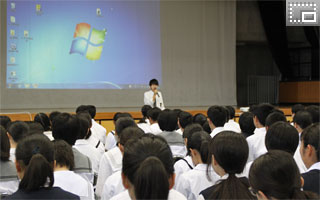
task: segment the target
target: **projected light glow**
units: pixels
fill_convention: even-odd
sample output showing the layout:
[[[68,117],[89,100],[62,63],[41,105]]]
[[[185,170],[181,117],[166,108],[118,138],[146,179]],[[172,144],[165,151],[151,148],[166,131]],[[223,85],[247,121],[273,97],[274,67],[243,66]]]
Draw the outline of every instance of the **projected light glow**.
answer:
[[[58,89],[108,89],[131,88],[146,88],[150,78],[157,78],[161,83],[161,52],[160,29],[160,14],[159,1],[89,1],[30,1],[8,0],[7,5],[7,88]]]

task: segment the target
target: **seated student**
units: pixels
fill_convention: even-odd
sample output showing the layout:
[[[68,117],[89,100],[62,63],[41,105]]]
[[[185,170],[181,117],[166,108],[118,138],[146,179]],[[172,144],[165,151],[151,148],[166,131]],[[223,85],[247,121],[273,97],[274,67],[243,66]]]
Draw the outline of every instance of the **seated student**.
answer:
[[[141,109],[141,111],[143,118],[139,121],[137,125],[138,125],[138,127],[142,129],[145,133],[151,133],[150,122],[148,119],[147,114],[147,112],[151,109],[153,108],[149,105],[144,105]]]
[[[279,150],[272,150],[261,156],[254,161],[250,170],[249,178],[250,186],[249,191],[254,195],[260,200],[267,199],[318,199],[319,197],[314,193],[309,192],[305,191],[300,191],[303,184],[300,174],[299,170],[291,154],[287,152]]]
[[[182,135],[184,130],[186,126],[192,124],[192,115],[190,113],[183,111],[179,113],[178,118],[178,125],[179,129],[176,132],[180,133]]]
[[[124,191],[125,191],[125,189],[122,183],[121,174],[121,170],[119,170],[107,178],[104,184],[101,197],[102,200],[108,200],[114,196]],[[130,140],[138,140],[140,137],[144,135],[144,131],[141,129],[137,127],[128,127],[123,130],[119,138],[119,150],[120,148],[122,155],[123,153],[125,144]]]
[[[159,126],[158,121],[158,117],[161,112],[162,111],[158,108],[157,107],[150,109],[147,113],[148,119],[150,123],[150,125],[151,133],[156,135],[162,132],[162,131]]]
[[[44,130],[44,133],[51,141],[55,139],[52,136],[51,125],[49,117],[44,113],[39,113],[37,114],[36,114],[34,118],[34,122],[37,122],[41,124]]]
[[[29,128],[29,130],[28,135],[37,134],[44,134],[44,132],[45,132],[43,127],[40,123],[36,122],[35,122],[29,121],[31,122],[25,122],[28,124]]]
[[[52,126],[52,121],[53,123],[54,118],[60,114],[62,113],[58,111],[54,111],[49,114],[49,118],[51,126]]]
[[[320,143],[319,145],[320,137],[320,127],[319,122],[315,124],[310,126],[303,131],[301,137],[300,154],[301,152],[302,159],[308,169],[307,172],[302,174],[302,176],[304,179],[304,184],[303,189],[306,191],[311,191],[316,193],[320,196]]]
[[[319,106],[315,105],[311,105],[307,107],[306,106],[306,111],[309,112],[312,117],[312,121],[313,123],[317,123],[320,122],[320,112],[319,114],[320,110]]]
[[[253,135],[255,128],[253,121],[253,114],[250,112],[245,112],[241,114],[239,118],[239,123],[242,135],[247,138],[248,137],[252,135]]]
[[[107,178],[117,171],[121,170],[122,166],[122,154],[118,145],[116,148],[111,149],[111,150],[104,153],[101,158],[99,166],[100,166],[98,176],[95,194],[99,197],[101,197],[101,195],[103,188],[105,182]],[[137,127],[137,126],[134,120],[130,117],[121,117],[116,121],[115,132],[115,137],[118,143],[119,137],[120,137],[123,130],[128,127]]]
[[[211,132],[211,128],[208,121],[206,121],[203,125],[202,127],[204,131],[208,133],[209,134],[211,134],[212,130]]]
[[[296,104],[292,106],[291,108],[292,116],[292,120],[297,112],[305,110],[305,107],[301,104]]]
[[[176,131],[177,119],[178,121],[177,116],[173,111],[169,110],[165,110],[160,113],[158,117],[158,122],[160,129],[164,132],[159,133],[158,135],[164,138],[167,142],[171,149],[172,153],[174,157],[185,157],[186,155],[186,151],[183,139],[181,134],[177,133]]]
[[[0,126],[4,126],[2,127],[5,128],[7,131],[9,124],[10,126],[11,121],[10,117],[9,117],[5,115],[0,115]]]
[[[223,128],[227,118],[227,112],[225,108],[221,106],[210,106],[207,112],[209,127],[210,125],[211,131],[212,131],[210,135],[212,138],[220,132],[223,131]]]
[[[269,128],[270,127],[277,122],[281,121],[283,122],[287,122],[285,115],[283,113],[279,112],[276,110],[273,111],[273,112],[269,114],[265,121],[265,126],[267,133]]]
[[[204,114],[200,113],[198,113],[194,115],[193,118],[192,122],[195,123],[200,124],[202,126],[207,122],[207,118]]]
[[[27,123],[20,121],[15,121],[10,124],[7,130],[8,137],[10,142],[10,157],[9,159],[13,162],[15,162],[15,154],[17,143],[27,135],[29,131],[29,127],[27,124]]]
[[[234,121],[235,113],[235,109],[231,106],[226,106],[226,108],[228,111],[228,119],[224,125],[224,130],[235,131],[233,132],[241,133],[241,131],[240,127],[238,123]]]
[[[298,133],[294,127],[287,122],[279,121],[270,126],[267,132],[265,139],[265,143],[267,151],[274,150],[281,150],[285,151],[289,153],[293,156],[297,148],[299,142],[299,138]],[[243,173],[246,177],[248,177],[250,168],[253,162],[253,161],[249,162],[248,162]]]
[[[92,136],[92,132],[91,129],[92,125],[92,121],[91,117],[89,113],[85,111],[83,113],[82,111],[77,113],[77,117],[81,118],[80,122],[83,122],[79,124],[84,127],[80,128],[80,132],[86,132],[81,134],[84,135],[86,135],[84,139],[102,155],[105,151],[105,148],[102,142],[95,137]]]
[[[184,158],[182,157],[179,158],[178,156],[175,160],[175,162],[174,166],[176,177],[175,181],[177,184],[180,177],[180,175],[181,175],[186,172],[193,169],[194,167],[194,165],[192,161],[190,149],[187,149],[187,154]],[[188,139],[190,140],[191,136],[196,132],[203,131],[201,125],[197,124],[191,124],[187,126],[186,127],[183,132],[183,137],[186,148],[187,147]],[[173,187],[176,188],[176,185]]]
[[[106,134],[107,132],[105,128],[94,120],[94,118],[96,114],[96,107],[92,105],[81,105],[76,109],[76,113],[83,111],[87,111],[90,114],[92,122],[91,133],[92,131],[92,136],[99,140],[104,145],[106,138]]]
[[[9,195],[17,191],[19,183],[19,181],[15,167],[14,163],[13,162],[9,160],[10,154],[10,143],[6,131],[4,127],[0,126],[0,145],[1,150],[0,159],[0,198],[4,196]]]
[[[106,137],[105,146],[106,151],[108,151],[117,146],[117,144],[116,140],[114,136],[115,134],[115,130],[113,130],[109,132]],[[113,123],[115,127],[115,125],[117,120],[121,114],[120,112],[116,112],[113,117]]]
[[[173,157],[169,147],[165,140],[161,137],[150,134],[145,134],[138,140],[131,140],[127,142],[124,148],[122,175],[122,181],[123,185],[127,190],[111,198],[111,200],[130,199],[157,199],[180,200],[185,200],[186,198],[181,194],[173,189],[174,181],[175,178],[173,164]]]
[[[53,144],[54,144],[54,154],[55,158],[54,171],[54,187],[59,187],[64,190],[74,194],[78,196],[82,199],[94,199],[94,193],[92,184],[88,181],[77,174],[69,170],[72,170],[74,166],[74,158],[72,148],[69,144],[62,140],[55,140]]]
[[[89,133],[91,125],[90,123],[91,121],[85,116],[89,114],[87,113],[82,113],[77,115],[77,116],[79,120],[79,127],[80,127],[78,136],[73,147],[78,150],[82,154],[87,156],[91,161],[92,167],[95,175],[96,177],[99,171],[99,165],[101,157],[103,153],[89,143],[90,142],[86,139]],[[104,148],[105,147],[102,147],[102,152]]]
[[[54,163],[54,148],[52,142],[44,135],[35,134],[24,138],[18,143],[16,150],[16,167],[18,175],[21,180],[18,191],[7,197],[7,199],[80,199],[77,195],[67,192],[58,187],[53,187],[54,181],[53,167]]]
[[[79,133],[80,129],[80,124],[79,120],[75,115],[71,115],[68,113],[62,113],[60,114],[54,118],[52,125],[52,133],[55,140],[62,140],[66,141],[69,145],[73,146],[74,145]],[[92,183],[93,183],[94,179],[94,174],[92,169],[92,165],[90,159],[86,156],[78,151],[77,149],[73,147],[72,150],[73,150],[74,158],[75,165],[74,166],[73,171]]]
[[[187,143],[187,147],[191,153],[192,161],[195,167],[192,170],[188,171],[180,176],[176,187],[177,191],[181,192],[185,196],[190,200],[197,199],[201,191],[216,183],[214,182],[219,179],[215,173],[211,173],[212,177],[210,181],[206,173],[208,166],[207,164],[209,143],[211,139],[210,135],[203,131],[199,132],[193,133]],[[211,168],[210,169],[211,172]]]
[[[273,112],[274,108],[271,104],[267,104],[263,103],[265,104],[260,104],[251,108],[251,112],[252,112],[254,116],[253,121],[256,128],[253,135],[249,136],[247,139],[248,144],[249,148],[249,155],[247,163],[254,160],[261,155],[267,152],[265,145],[265,138],[266,132],[265,123],[266,119],[271,112]]]
[[[299,144],[295,153],[294,158],[297,163],[298,166],[301,174],[307,171],[307,169],[301,157],[300,150],[301,139],[301,135],[304,129],[308,127],[308,126],[312,124],[312,118],[309,112],[303,110],[296,113],[293,118],[293,124],[294,126],[297,130],[299,134]]]
[[[239,178],[235,175],[242,173],[247,161],[248,155],[248,145],[246,140],[243,136],[232,131],[223,131],[216,135],[211,141],[209,147],[209,155],[208,164],[212,165],[214,170],[222,179],[214,185],[202,191],[199,199],[256,199],[251,194],[249,190],[248,191],[249,185],[248,179],[244,177]]]

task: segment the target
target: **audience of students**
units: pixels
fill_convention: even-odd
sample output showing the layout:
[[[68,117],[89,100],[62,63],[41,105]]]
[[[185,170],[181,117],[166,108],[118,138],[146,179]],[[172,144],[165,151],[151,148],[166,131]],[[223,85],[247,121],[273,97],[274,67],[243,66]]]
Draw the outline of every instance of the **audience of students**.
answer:
[[[9,160],[10,156],[10,144],[9,139],[7,135],[6,129],[0,125],[0,145],[1,150],[0,159],[0,198],[11,194],[17,191],[19,183],[19,181],[15,167],[14,163],[13,162]]]
[[[292,106],[292,126],[288,123],[286,117],[282,111],[269,104],[252,105],[248,112],[242,113],[239,118],[239,124],[234,120],[235,110],[230,106],[210,106],[207,111],[207,116],[199,113],[194,116],[178,108],[173,110],[154,108],[145,104],[141,109],[143,117],[137,124],[129,113],[116,113],[113,118],[115,129],[107,134],[105,129],[94,120],[96,108],[90,105],[81,105],[76,110],[76,115],[54,111],[48,116],[44,113],[38,113],[32,122],[12,121],[8,116],[0,116],[0,122],[4,127],[0,126],[1,157],[0,162],[0,195],[9,199],[104,199],[238,199],[318,199],[320,176],[319,137],[320,133],[319,116],[319,106],[312,105],[305,107],[300,104]]]

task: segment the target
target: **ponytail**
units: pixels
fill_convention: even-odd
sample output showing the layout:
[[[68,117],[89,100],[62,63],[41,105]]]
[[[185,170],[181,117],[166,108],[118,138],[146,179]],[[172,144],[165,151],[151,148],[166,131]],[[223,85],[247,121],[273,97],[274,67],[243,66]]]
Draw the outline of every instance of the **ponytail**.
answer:
[[[209,152],[209,144],[210,140],[204,138],[202,141],[201,139],[200,150],[201,159],[203,163],[207,163]]]
[[[169,190],[169,185],[168,178],[169,178],[165,168],[162,162],[155,156],[150,156],[143,161],[140,166],[136,172],[136,177],[134,181],[134,185],[135,195],[136,199],[166,199],[168,198]]]
[[[243,181],[236,177],[235,174],[229,174],[228,178],[225,180],[223,180],[219,183],[216,186],[212,192],[209,197],[209,199],[256,199],[250,192],[248,189],[249,187],[249,182],[245,179],[243,179],[247,181]]]
[[[43,186],[52,187],[54,182],[53,170],[53,166],[47,160],[44,156],[38,153],[34,155],[33,155],[28,165],[25,170],[24,175],[19,185],[19,189],[26,190],[24,191],[29,191],[36,190]]]

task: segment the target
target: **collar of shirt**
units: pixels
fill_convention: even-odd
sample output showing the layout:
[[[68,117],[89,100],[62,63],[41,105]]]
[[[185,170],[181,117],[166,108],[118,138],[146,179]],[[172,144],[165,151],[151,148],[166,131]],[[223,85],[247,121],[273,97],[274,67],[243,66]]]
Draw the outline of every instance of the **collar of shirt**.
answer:
[[[215,127],[217,128],[213,129],[210,135],[212,136],[210,137],[213,137],[217,134],[223,131],[224,129],[224,127]]]
[[[320,170],[320,162],[316,162],[318,163],[314,163],[307,171],[308,172],[312,170]]]
[[[205,171],[207,170],[207,164],[203,164],[201,163],[197,165],[194,167],[194,170]]]
[[[76,139],[75,145],[88,145],[89,143],[87,140],[83,139],[78,139],[77,141]]]
[[[254,134],[266,133],[266,128],[264,127],[260,128],[256,128],[254,131]]]
[[[15,152],[16,148],[10,148],[10,154],[15,154]]]

